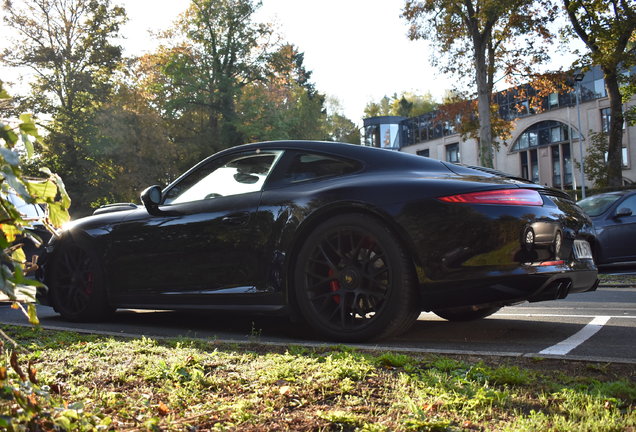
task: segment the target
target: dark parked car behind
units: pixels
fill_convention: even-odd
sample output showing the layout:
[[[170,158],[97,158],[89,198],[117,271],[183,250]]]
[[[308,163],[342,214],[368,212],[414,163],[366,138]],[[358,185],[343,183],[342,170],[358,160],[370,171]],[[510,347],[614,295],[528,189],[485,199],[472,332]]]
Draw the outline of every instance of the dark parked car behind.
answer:
[[[598,194],[579,201],[580,207],[592,218],[595,236],[591,244],[596,264],[600,265],[636,263],[636,189]]]
[[[597,288],[597,272],[590,251],[591,221],[565,193],[530,183],[414,155],[347,144],[320,142],[266,142],[234,147],[206,159],[166,187],[152,186],[141,194],[143,205],[125,204],[99,208],[94,215],[74,222],[50,243],[46,279],[49,290],[39,296],[69,320],[103,319],[117,308],[240,310],[287,314],[305,321],[324,337],[340,341],[376,339],[406,331],[422,311],[432,311],[448,320],[468,320],[488,316],[503,306],[520,302],[549,300]]]

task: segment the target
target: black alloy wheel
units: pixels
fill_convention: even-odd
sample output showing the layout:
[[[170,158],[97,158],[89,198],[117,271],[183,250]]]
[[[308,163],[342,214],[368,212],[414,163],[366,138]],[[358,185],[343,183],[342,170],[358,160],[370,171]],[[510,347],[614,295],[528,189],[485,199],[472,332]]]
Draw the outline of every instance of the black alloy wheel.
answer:
[[[92,253],[74,243],[70,242],[61,245],[49,266],[50,276],[46,279],[49,286],[52,305],[65,319],[76,321],[91,321],[104,318],[116,310],[108,305],[103,285],[103,276],[97,261]]]
[[[419,316],[420,310],[415,289],[414,272],[405,252],[390,231],[376,219],[369,216],[357,214],[347,214],[330,219],[320,225],[309,235],[299,253],[295,274],[295,292],[299,308],[306,321],[320,334],[330,339],[340,341],[360,341],[387,337],[407,330]]]
[[[498,306],[494,306],[475,309],[470,306],[462,307],[446,309],[434,310],[433,311],[436,315],[449,321],[460,321],[458,322],[477,320],[492,315],[502,308]]]

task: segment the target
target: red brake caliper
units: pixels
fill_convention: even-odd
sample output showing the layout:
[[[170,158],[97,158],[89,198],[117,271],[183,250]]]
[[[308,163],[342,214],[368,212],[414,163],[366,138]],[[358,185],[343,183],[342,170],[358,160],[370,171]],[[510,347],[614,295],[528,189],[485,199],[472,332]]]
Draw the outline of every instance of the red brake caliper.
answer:
[[[93,273],[91,272],[87,272],[86,275],[86,282],[85,291],[84,289],[85,294],[90,295],[92,294],[93,286]]]
[[[340,290],[340,285],[338,280],[333,280],[329,282],[330,291],[331,290],[332,292],[336,292]],[[335,303],[339,304],[340,300],[340,296],[338,295],[333,295],[332,298]],[[335,273],[333,269],[329,269],[328,274],[329,277],[333,277]]]

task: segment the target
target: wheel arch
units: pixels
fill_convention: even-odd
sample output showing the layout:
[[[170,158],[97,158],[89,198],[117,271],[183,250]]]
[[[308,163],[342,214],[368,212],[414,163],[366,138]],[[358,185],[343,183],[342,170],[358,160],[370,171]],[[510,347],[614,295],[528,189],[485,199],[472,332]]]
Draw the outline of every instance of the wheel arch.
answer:
[[[72,229],[62,232],[59,236],[52,238],[50,245],[52,249],[47,255],[46,263],[47,267],[53,265],[55,257],[67,244],[74,244],[81,248],[85,249],[97,259],[96,263],[100,268],[103,280],[106,299],[110,304],[111,300],[111,295],[107,269],[105,267],[105,249],[99,239],[82,229]],[[47,296],[49,304],[53,304],[51,296],[50,287],[47,290]],[[45,283],[48,287],[47,275],[50,271],[45,269]]]
[[[333,217],[348,214],[358,214],[372,217],[385,226],[409,256],[415,281],[419,281],[417,268],[421,265],[417,262],[414,246],[406,233],[389,214],[377,208],[361,203],[345,202],[347,203],[336,203],[313,213],[305,219],[297,228],[293,238],[287,250],[288,259],[285,265],[285,297],[292,316],[298,313],[298,307],[296,302],[294,290],[292,289],[294,270],[298,258],[298,254],[304,242],[313,231],[323,222]],[[416,290],[420,303],[419,290]]]

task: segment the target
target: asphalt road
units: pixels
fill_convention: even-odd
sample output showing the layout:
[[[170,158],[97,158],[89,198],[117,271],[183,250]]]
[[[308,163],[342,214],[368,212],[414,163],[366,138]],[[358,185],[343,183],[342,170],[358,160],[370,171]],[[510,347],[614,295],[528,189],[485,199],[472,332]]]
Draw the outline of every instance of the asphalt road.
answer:
[[[570,295],[567,299],[508,307],[485,319],[467,323],[450,323],[430,313],[423,313],[411,330],[402,336],[372,344],[354,345],[361,348],[399,350],[436,353],[564,358],[619,362],[636,364],[636,287],[602,287],[596,292]],[[38,306],[38,313],[43,327],[136,337],[140,336],[173,338],[187,337],[238,343],[254,343],[292,345],[331,345],[313,336],[305,324],[291,323],[286,318],[209,312],[188,312],[119,310],[111,321],[103,323],[70,323],[63,320],[48,307]],[[10,308],[8,303],[0,303],[0,323],[25,325],[25,318],[17,311]]]

